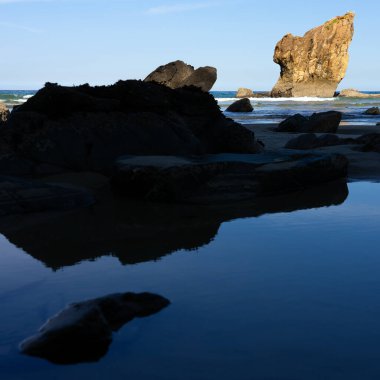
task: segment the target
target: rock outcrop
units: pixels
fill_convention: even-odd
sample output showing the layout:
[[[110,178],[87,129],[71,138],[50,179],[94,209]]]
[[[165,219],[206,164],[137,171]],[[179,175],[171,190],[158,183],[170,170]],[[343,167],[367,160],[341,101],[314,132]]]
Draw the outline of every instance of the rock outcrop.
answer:
[[[291,132],[306,133],[310,132],[329,133],[336,133],[342,118],[342,113],[335,111],[326,111],[328,112],[314,113],[310,117],[306,117],[300,114],[296,114],[286,119],[280,123],[276,129],[277,132]]]
[[[338,96],[341,97],[360,98],[380,98],[380,94],[368,94],[357,91],[359,90],[351,89],[345,89],[341,91],[340,91]]]
[[[42,326],[37,335],[30,337],[20,344],[20,349],[22,353],[43,358],[58,364],[71,364],[96,361],[105,355],[112,340],[112,333],[119,330],[124,324],[137,317],[145,317],[158,312],[170,304],[168,300],[161,296],[149,293],[122,293],[78,303],[72,304],[49,320]]]
[[[246,113],[251,112],[253,111],[253,107],[251,104],[250,100],[247,98],[243,98],[231,104],[226,110],[226,112],[241,113]]]
[[[252,90],[245,88],[239,88],[236,94],[236,98],[249,98],[254,96],[254,94]]]
[[[88,206],[94,203],[94,198],[90,193],[83,189],[74,187],[46,184],[35,181],[30,181],[9,177],[0,176],[0,216],[4,216],[16,214],[23,214],[47,211],[65,211],[77,208]]]
[[[1,101],[0,103],[0,126],[1,126],[6,123],[9,117],[10,113],[6,106]]]
[[[178,202],[201,203],[221,202],[249,200],[261,196],[278,194],[301,189],[321,183],[346,177],[348,161],[343,155],[295,155],[284,153],[264,153],[259,155],[214,155],[195,158],[191,157],[165,157],[161,156],[145,157],[125,157],[118,160],[116,170],[111,182],[115,191],[127,197],[160,202]]]
[[[346,143],[353,142],[353,139],[340,139],[337,135],[333,134],[325,134],[318,136],[313,133],[306,133],[288,141],[285,146],[286,149],[290,149],[305,150],[329,146],[342,145],[340,144]]]
[[[294,36],[290,34],[285,35],[276,45],[274,55],[274,62],[280,65],[281,69],[280,77],[272,91],[272,97],[333,97],[337,86],[345,75],[349,60],[348,49],[353,36],[354,30],[353,24],[354,18],[354,14],[350,12],[342,16],[335,17],[324,24],[309,31],[302,37]]]
[[[206,92],[210,91],[217,79],[217,71],[215,68],[208,66],[196,69],[192,66],[185,63],[182,61],[178,60],[159,67],[146,77],[144,81],[147,82],[155,82],[164,85],[173,89],[180,88],[186,86],[193,86],[201,88],[202,91]]]
[[[8,151],[19,157],[38,163],[43,163],[74,171],[88,170],[105,173],[111,169],[116,159],[122,155],[177,155],[232,152],[247,153],[254,153],[262,149],[255,141],[253,132],[225,117],[218,106],[213,96],[193,87],[188,87],[174,90],[158,84],[131,80],[119,82],[111,86],[91,87],[87,85],[76,87],[64,87],[48,84],[24,104],[12,112],[6,127],[0,129],[0,140],[8,145]]]

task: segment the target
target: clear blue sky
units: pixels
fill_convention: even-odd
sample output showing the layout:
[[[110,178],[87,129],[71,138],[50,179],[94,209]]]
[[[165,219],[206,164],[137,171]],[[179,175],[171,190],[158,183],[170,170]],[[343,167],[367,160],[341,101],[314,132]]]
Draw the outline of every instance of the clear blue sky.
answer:
[[[354,87],[363,90],[380,89],[380,69],[379,28],[380,0],[320,0],[316,1],[298,0],[233,0],[35,0],[0,0],[0,23],[1,43],[0,66],[0,89],[37,89],[47,81],[69,85],[88,82],[92,84],[110,84],[119,79],[143,78],[159,65],[177,59],[181,59],[195,66],[210,65],[218,68],[218,80],[214,88],[218,90],[233,90],[241,86],[259,90],[271,89],[279,74],[279,68],[272,60],[274,45],[287,32],[299,35],[337,15],[341,15],[350,10],[356,11],[355,34],[350,50],[351,59],[345,80],[341,83],[340,88]]]

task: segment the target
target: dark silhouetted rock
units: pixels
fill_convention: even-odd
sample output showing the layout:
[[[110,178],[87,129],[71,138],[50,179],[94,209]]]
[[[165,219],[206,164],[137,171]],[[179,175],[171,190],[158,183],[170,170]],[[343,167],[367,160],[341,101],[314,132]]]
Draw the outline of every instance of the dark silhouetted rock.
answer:
[[[206,92],[210,91],[217,79],[217,71],[215,68],[207,66],[205,67],[201,67],[195,70],[193,66],[187,64],[182,61],[178,60],[159,67],[146,77],[144,82],[155,82],[164,85],[173,89],[180,88],[186,86],[194,86],[199,88]]]
[[[87,191],[82,189],[60,185],[50,185],[35,181],[27,181],[16,178],[0,176],[0,216],[15,214],[21,214],[45,211],[58,211],[67,210],[75,208],[87,206],[95,202],[93,198]]]
[[[336,133],[340,123],[342,116],[341,112],[333,111],[329,111],[327,112],[315,113],[309,117],[302,116],[301,114],[297,114],[290,117],[281,122],[277,127],[276,131],[281,132],[293,132],[306,133],[310,132],[329,133]]]
[[[364,152],[379,152],[380,154],[380,133],[369,133],[371,134],[367,134],[363,135],[356,139],[357,144],[363,144],[361,145],[363,146],[358,149]]]
[[[1,101],[0,103],[0,127],[7,122],[7,121],[9,117],[10,113],[6,106]]]
[[[315,96],[320,97],[333,97],[335,91],[338,85],[345,75],[348,64],[348,49],[354,33],[353,23],[354,19],[354,14],[350,12],[342,16],[333,18],[324,24],[309,31],[302,37],[294,36],[290,34],[285,35],[276,45],[274,55],[274,62],[280,65],[281,69],[280,77],[272,91],[272,97],[302,97],[307,96],[311,97]]]
[[[235,102],[229,106],[226,110],[226,112],[244,113],[253,111],[253,108],[249,99],[248,98],[244,98]]]
[[[112,86],[92,87],[87,85],[76,87],[65,87],[49,84],[12,113],[6,127],[0,129],[0,140],[8,143],[9,149],[15,155],[34,162],[48,164],[70,170],[85,170],[105,172],[111,169],[116,158],[124,154],[143,155],[154,155],[199,154],[229,152],[254,153],[262,149],[255,141],[253,132],[225,117],[218,106],[213,96],[194,87],[190,87],[174,90],[158,84],[131,80],[119,82]]]
[[[299,155],[295,157],[291,154],[285,153],[264,153],[259,155],[216,155],[194,158],[161,156],[143,157],[125,157],[118,160],[116,170],[111,182],[114,190],[125,196],[153,201],[202,203],[236,201],[251,199],[264,194],[275,194],[293,190],[319,183],[338,179],[346,176],[348,161],[343,155]]]
[[[170,304],[168,300],[158,295],[147,293],[136,294],[132,293],[122,293],[78,303],[71,304],[65,309],[50,319],[42,326],[37,335],[31,337],[20,343],[20,349],[22,353],[43,358],[58,364],[70,364],[97,361],[106,354],[112,339],[112,332],[119,330],[122,326],[136,317],[144,317],[158,312]]]
[[[253,97],[254,94],[252,90],[245,88],[239,88],[236,94],[236,97],[239,98],[248,98]]]
[[[368,109],[363,113],[366,115],[380,115],[380,108],[378,107],[372,107]]]
[[[337,136],[333,134],[325,134],[318,137],[312,133],[306,133],[308,134],[303,134],[293,139],[289,140],[285,146],[285,148],[290,149],[297,149],[304,150],[328,146],[340,145],[342,143],[341,139]]]

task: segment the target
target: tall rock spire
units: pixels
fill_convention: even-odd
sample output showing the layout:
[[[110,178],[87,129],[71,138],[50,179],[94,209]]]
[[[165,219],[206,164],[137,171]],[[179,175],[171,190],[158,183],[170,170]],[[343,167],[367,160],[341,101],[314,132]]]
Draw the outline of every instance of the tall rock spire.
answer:
[[[276,45],[274,55],[274,62],[280,65],[281,69],[280,77],[272,91],[272,97],[300,97],[304,96],[323,97],[332,97],[338,85],[345,75],[349,60],[348,49],[352,39],[354,31],[353,23],[355,14],[352,12],[348,12],[343,16],[339,16],[332,19],[320,26],[310,30],[302,37],[294,36],[290,34],[285,35]]]

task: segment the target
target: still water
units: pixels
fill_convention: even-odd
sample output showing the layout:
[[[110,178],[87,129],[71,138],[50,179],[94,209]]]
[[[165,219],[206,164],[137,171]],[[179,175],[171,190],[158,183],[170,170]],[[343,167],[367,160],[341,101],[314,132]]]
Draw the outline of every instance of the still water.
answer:
[[[349,184],[349,196],[345,187],[322,189],[316,199],[312,194],[290,198],[283,197],[260,205],[246,205],[240,209],[180,210],[137,209],[129,213],[118,207],[112,215],[105,214],[99,221],[103,211],[86,210],[87,215],[61,218],[55,222],[34,224],[20,232],[4,231],[0,238],[0,378],[8,380],[49,379],[219,379],[345,379],[380,379],[380,184],[362,182]],[[107,355],[98,362],[67,366],[57,366],[40,359],[23,356],[18,353],[18,343],[35,332],[46,320],[69,303],[121,291],[149,291],[167,297],[172,304],[161,312],[148,318],[137,319],[126,325],[117,333]]]

